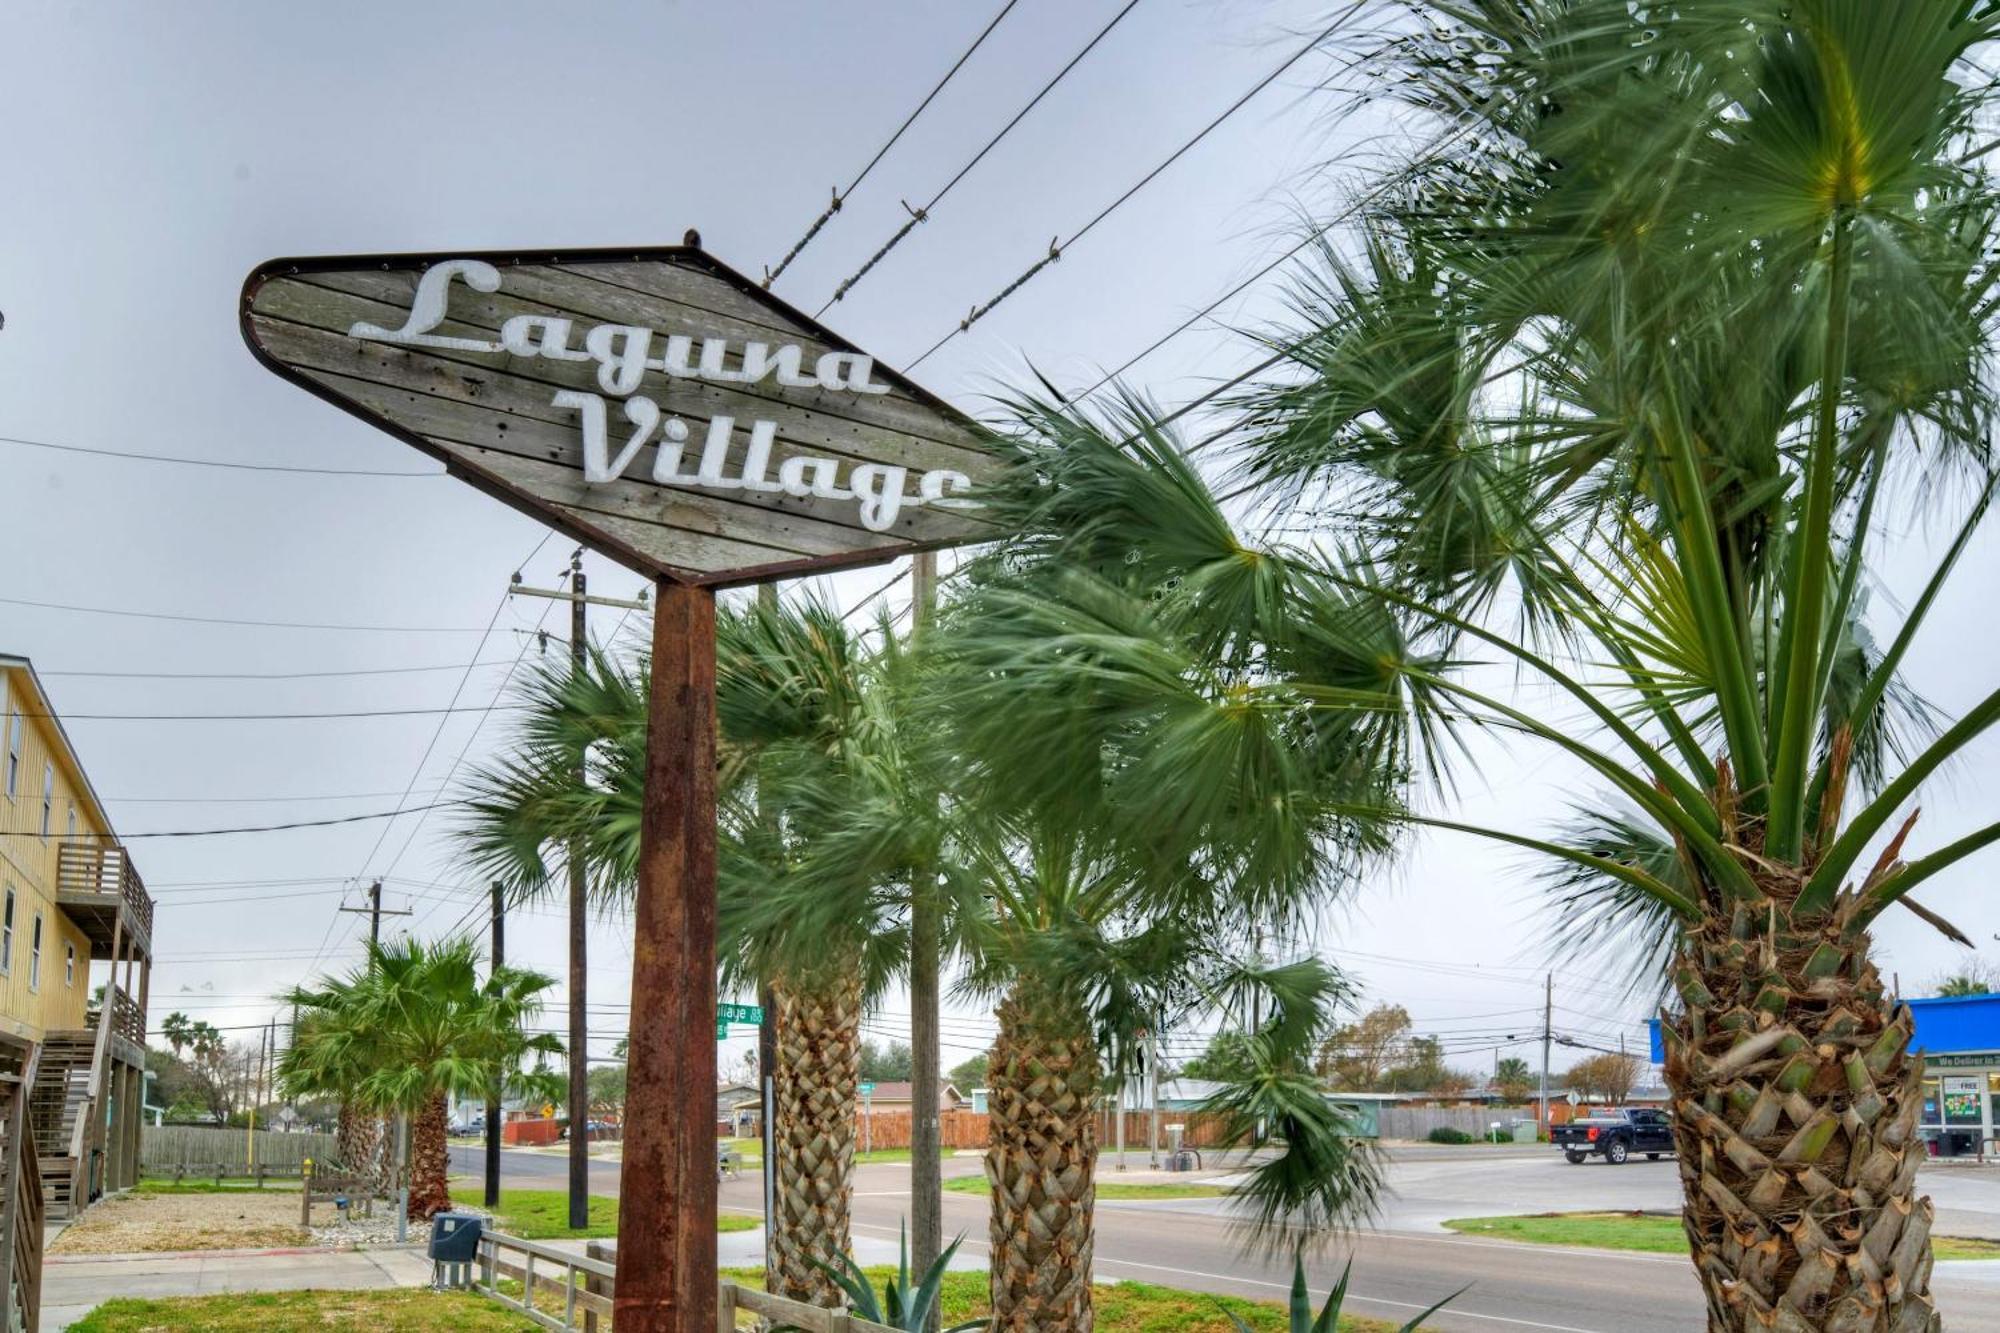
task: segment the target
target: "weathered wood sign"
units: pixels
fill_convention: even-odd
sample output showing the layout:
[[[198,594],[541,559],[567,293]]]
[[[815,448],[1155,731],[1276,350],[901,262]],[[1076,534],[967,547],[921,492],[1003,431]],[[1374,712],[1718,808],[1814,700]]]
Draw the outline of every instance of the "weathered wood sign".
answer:
[[[992,535],[977,498],[996,463],[971,421],[692,245],[643,251],[330,257],[271,261],[253,272],[242,290],[242,330],[254,353],[279,374],[438,458],[455,474],[640,570],[681,583],[722,586],[879,561]]]

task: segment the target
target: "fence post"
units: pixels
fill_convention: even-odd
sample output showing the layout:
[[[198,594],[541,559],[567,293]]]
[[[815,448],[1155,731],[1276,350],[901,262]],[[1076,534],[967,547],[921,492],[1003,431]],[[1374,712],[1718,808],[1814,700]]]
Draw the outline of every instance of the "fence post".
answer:
[[[736,1288],[733,1282],[726,1281],[720,1282],[717,1306],[717,1333],[735,1333],[736,1323]]]
[[[301,1193],[302,1204],[301,1211],[301,1229],[310,1229],[310,1215],[312,1188],[312,1159],[308,1157],[302,1160]]]
[[[604,1288],[604,1280],[595,1273],[587,1272],[583,1275],[583,1289],[590,1294],[600,1296],[611,1295]],[[601,1262],[606,1259],[605,1247],[598,1240],[587,1241],[585,1255],[587,1259]],[[597,1311],[586,1307],[583,1324],[584,1333],[598,1333],[599,1323]]]

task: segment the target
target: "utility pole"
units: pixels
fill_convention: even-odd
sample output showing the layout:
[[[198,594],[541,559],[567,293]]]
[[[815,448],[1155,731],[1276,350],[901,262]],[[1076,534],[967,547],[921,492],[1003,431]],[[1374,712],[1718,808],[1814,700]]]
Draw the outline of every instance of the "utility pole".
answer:
[[[1151,1086],[1151,1098],[1149,1136],[1149,1166],[1154,1169],[1159,1168],[1160,1101],[1161,1095],[1160,1072],[1160,1027],[1163,1022],[1163,1013],[1156,1013],[1154,1025],[1150,1034],[1150,1049],[1149,1070]]]
[[[928,1272],[942,1250],[940,1085],[941,1081],[940,1021],[941,913],[934,867],[920,867],[911,884],[911,957],[910,972],[912,1076],[911,1165],[911,1242],[915,1272]],[[921,552],[912,557],[912,639],[921,641],[934,617],[937,572],[935,552]],[[938,1328],[938,1310],[933,1305],[927,1328]]]
[[[574,1230],[588,1227],[588,1168],[589,1164],[587,962],[587,879],[581,838],[572,838],[566,852],[569,886],[569,962],[571,982],[569,1025],[569,1225]],[[582,550],[578,548],[571,561],[571,652],[573,679],[581,682],[587,662],[587,581],[581,565]],[[574,776],[579,790],[585,786],[588,771],[581,755]]]
[[[588,928],[587,869],[579,840],[573,840],[567,850],[569,903],[569,1075],[568,1108],[570,1121],[568,1212],[570,1227],[581,1230],[588,1225],[588,1091],[587,934]],[[570,645],[573,670],[580,679],[586,667],[588,651],[586,607],[590,605],[611,606],[634,610],[652,609],[643,596],[637,600],[589,597],[581,562],[582,548],[576,549],[569,568],[570,589],[538,589],[524,585],[518,571],[513,577],[509,595],[537,596],[571,603]],[[581,757],[574,776],[580,787],[588,777]]]
[[[1549,1099],[1549,1071],[1552,1030],[1552,972],[1545,976],[1545,996],[1544,1027],[1542,1037],[1542,1062],[1540,1084],[1541,1111],[1544,1128],[1552,1134],[1552,1124]]]
[[[379,947],[380,921],[383,916],[413,916],[413,909],[383,909],[381,903],[383,884],[381,880],[375,880],[368,889],[369,905],[365,907],[353,907],[343,906],[337,910],[342,912],[368,915],[370,919],[370,945]]]
[[[777,1009],[774,990],[767,978],[759,978],[758,1003],[762,1016],[758,1029],[757,1050],[758,1084],[760,1101],[761,1179],[766,1235],[775,1223],[776,1146],[775,1141],[775,1075],[777,1060]],[[779,603],[777,584],[768,582],[757,586],[758,605],[767,612],[775,611]],[[775,818],[775,810],[763,804],[763,794],[759,792],[762,818]]]
[[[500,1200],[500,1167],[503,1078],[504,1071],[496,1069],[486,1102],[485,1128],[484,1203],[489,1210],[497,1208]],[[498,880],[491,883],[491,967],[496,974],[504,965],[504,891]]]

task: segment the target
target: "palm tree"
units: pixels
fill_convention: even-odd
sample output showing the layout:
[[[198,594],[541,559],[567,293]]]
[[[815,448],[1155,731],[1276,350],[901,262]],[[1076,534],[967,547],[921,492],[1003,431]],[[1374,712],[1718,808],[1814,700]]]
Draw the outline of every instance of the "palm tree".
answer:
[[[162,1021],[160,1031],[172,1050],[175,1059],[179,1060],[192,1035],[192,1025],[186,1014],[177,1011],[170,1014]]]
[[[369,944],[367,961],[343,978],[323,978],[318,986],[296,989],[284,998],[301,1013],[297,1040],[279,1061],[279,1081],[289,1095],[312,1095],[336,1086],[359,1107],[413,1117],[408,1217],[419,1222],[449,1207],[447,1113],[449,1095],[489,1091],[496,1068],[505,1071],[515,1089],[552,1097],[566,1084],[546,1063],[563,1049],[556,1037],[529,1031],[554,980],[533,971],[500,967],[482,983],[477,977],[478,946],[463,936],[431,943],[409,940],[386,946]]]
[[[776,1212],[767,1229],[767,1282],[775,1293],[824,1305],[839,1304],[839,1287],[814,1265],[848,1249],[861,1015],[901,961],[895,884],[875,874],[884,861],[879,849],[835,857],[814,851],[840,824],[844,803],[879,797],[888,767],[877,746],[892,730],[876,670],[837,613],[809,598],[789,604],[723,610],[718,618],[718,716],[721,744],[718,912],[725,986],[771,987],[778,1036],[773,1123]],[[521,691],[526,717],[519,744],[497,764],[474,773],[464,838],[468,860],[522,894],[550,881],[549,849],[582,846],[596,896],[609,907],[628,903],[635,882],[642,801],[648,665],[593,652],[583,673],[545,672],[530,678]],[[587,758],[587,783],[574,780],[579,756]]]
[[[1983,167],[1986,77],[1971,53],[1991,38],[1992,10],[1951,0],[1694,0],[1664,8],[1600,0],[1470,0],[1415,6],[1356,65],[1369,102],[1398,104],[1429,130],[1381,188],[1359,200],[1356,246],[1327,243],[1294,291],[1294,319],[1270,336],[1276,373],[1237,404],[1244,502],[1285,522],[1257,547],[1211,524],[1134,512],[1132,494],[1187,484],[1183,449],[1130,422],[1073,420],[1066,451],[1036,462],[1027,526],[1042,558],[1073,570],[1020,612],[993,656],[1033,668],[1008,720],[1020,750],[1061,750],[1077,693],[1122,699],[1127,716],[1159,715],[1125,745],[1133,766],[1157,775],[1201,759],[1174,707],[1188,694],[1174,639],[1103,572],[1107,551],[1140,565],[1166,554],[1265,570],[1265,601],[1239,598],[1245,635],[1295,674],[1244,686],[1240,706],[1277,708],[1299,729],[1401,716],[1422,776],[1448,799],[1453,733],[1479,727],[1545,746],[1587,769],[1609,794],[1552,830],[1486,827],[1442,814],[1330,798],[1349,814],[1463,832],[1547,857],[1552,895],[1585,936],[1672,992],[1664,1026],[1689,1236],[1712,1327],[1931,1329],[1929,1202],[1916,1194],[1920,1062],[1906,1052],[1913,1024],[1870,960],[1869,926],[1899,904],[1962,940],[1909,893],[2000,836],[1998,823],[1906,860],[1919,786],[2000,718],[2000,692],[1936,728],[1898,670],[1992,494],[1988,363],[1995,196]],[[1957,517],[1942,557],[1901,621],[1872,615],[1863,578],[1898,496],[1915,496],[1924,522]],[[1491,689],[1476,659],[1499,658],[1539,687],[1527,703]],[[1134,817],[1172,841],[1179,811],[1135,803]]]
[[[355,1090],[369,1071],[369,1055],[362,1043],[333,1041],[336,1020],[323,1015],[306,1014],[295,1020],[293,1047],[312,1045],[317,1049],[315,1059],[288,1069],[283,1058],[279,1063],[279,1082],[287,1097],[324,1097],[338,1101],[335,1153],[339,1169],[366,1181],[371,1194],[381,1194],[387,1190],[392,1166],[384,1160],[383,1116],[376,1110],[365,1105]],[[325,1031],[325,1036],[315,1035],[315,1028]]]
[[[1514,1102],[1526,1097],[1534,1082],[1534,1077],[1526,1060],[1519,1057],[1506,1057],[1497,1062],[1492,1081],[1494,1086],[1507,1101]]]

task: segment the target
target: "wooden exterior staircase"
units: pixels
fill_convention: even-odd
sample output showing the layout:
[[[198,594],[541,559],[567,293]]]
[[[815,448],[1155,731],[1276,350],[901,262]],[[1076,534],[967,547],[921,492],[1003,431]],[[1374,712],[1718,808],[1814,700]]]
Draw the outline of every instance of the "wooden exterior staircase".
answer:
[[[96,1104],[93,1073],[99,1066],[94,1032],[52,1032],[41,1046],[39,1071],[31,1090],[32,1131],[50,1219],[71,1218],[96,1192],[89,1132]]]

